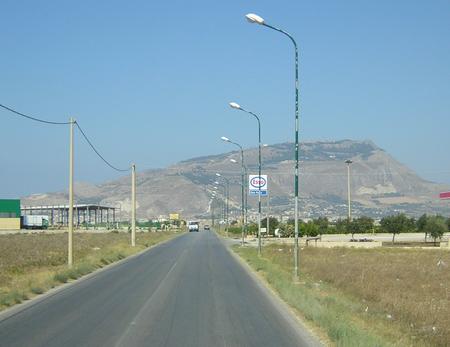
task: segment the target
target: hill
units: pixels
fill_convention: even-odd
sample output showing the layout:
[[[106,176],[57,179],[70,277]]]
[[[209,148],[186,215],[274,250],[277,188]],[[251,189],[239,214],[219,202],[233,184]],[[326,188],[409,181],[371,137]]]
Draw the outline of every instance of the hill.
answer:
[[[324,215],[333,218],[346,216],[347,182],[347,167],[344,160],[352,159],[351,172],[352,209],[355,215],[365,214],[375,217],[400,212],[416,215],[423,213],[445,213],[450,209],[437,200],[438,193],[448,187],[424,180],[370,141],[341,140],[302,143],[300,147],[300,209],[302,218]],[[219,172],[232,182],[230,189],[230,202],[232,215],[238,216],[240,203],[240,166],[232,163],[230,159],[240,160],[240,153],[236,151],[226,153],[189,159],[163,169],[149,170],[137,174],[137,214],[139,218],[152,218],[178,211],[184,218],[208,215],[210,195],[212,188],[211,184],[216,178],[215,173]],[[269,175],[270,202],[272,214],[290,216],[293,210],[293,143],[281,143],[262,148],[263,173]],[[123,216],[128,216],[130,209],[130,177],[124,177],[117,180],[98,185],[78,182],[75,186],[75,198],[78,203],[96,202],[121,207]],[[67,203],[67,193],[57,193],[37,194],[23,198],[23,203],[29,205]],[[257,173],[258,148],[251,148],[244,151],[245,160],[250,173]],[[249,196],[249,205],[255,207],[257,199]]]

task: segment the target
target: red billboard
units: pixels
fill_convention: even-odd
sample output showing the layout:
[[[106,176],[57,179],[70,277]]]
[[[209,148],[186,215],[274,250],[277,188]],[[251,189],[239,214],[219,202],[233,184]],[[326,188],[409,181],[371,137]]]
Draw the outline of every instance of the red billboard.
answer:
[[[442,199],[450,199],[450,191],[446,192],[443,192],[439,194],[439,198]]]

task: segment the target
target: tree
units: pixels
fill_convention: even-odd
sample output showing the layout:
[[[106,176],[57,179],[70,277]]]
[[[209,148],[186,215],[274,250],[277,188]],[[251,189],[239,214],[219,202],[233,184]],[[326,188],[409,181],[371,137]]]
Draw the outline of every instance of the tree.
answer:
[[[414,220],[409,218],[403,214],[397,214],[399,215],[388,216],[381,219],[380,224],[382,230],[388,233],[393,233],[392,243],[396,242],[395,241],[395,235],[402,233],[407,232],[414,228]]]
[[[355,221],[358,225],[358,229],[360,233],[372,232],[374,221],[372,218],[366,216],[362,216],[355,220]]]
[[[436,243],[436,239],[438,238],[442,238],[443,234],[448,230],[448,227],[444,218],[440,216],[436,216],[427,218],[424,228],[425,233],[429,235],[434,239],[434,243]]]
[[[416,227],[419,233],[420,232],[425,232],[425,243],[427,240],[427,234],[425,231],[425,226],[428,219],[428,218],[427,214],[422,214],[416,222]]]
[[[327,234],[328,232],[329,222],[327,218],[328,217],[320,217],[315,220],[314,221],[318,228],[318,231],[319,235]]]
[[[336,230],[337,233],[342,234],[347,234],[348,232],[348,224],[349,224],[347,219],[338,219],[335,224]]]
[[[250,223],[247,228],[248,233],[251,234],[257,234],[258,232],[258,225],[255,223]]]
[[[354,238],[354,234],[360,233],[364,233],[370,230],[372,230],[374,222],[372,218],[364,216],[361,216],[361,217],[354,219],[350,221],[347,221],[347,228],[348,232],[350,232],[352,236],[352,240]]]
[[[303,222],[300,226],[300,228],[302,235],[305,235],[309,237],[315,237],[319,235],[319,227],[312,221],[307,222],[309,223],[305,223]]]
[[[352,236],[351,235],[352,241],[354,238],[354,234],[356,233],[360,233],[360,226],[357,219],[355,219],[347,222],[347,226],[348,232],[350,232]]]
[[[279,224],[278,219],[273,217],[269,217],[269,230],[267,231],[268,235],[273,234],[274,234],[275,229],[277,228]],[[267,217],[261,220],[261,227],[263,227],[263,228],[267,226]]]
[[[284,228],[283,231],[283,236],[288,237],[294,237],[295,231],[294,225],[292,224],[288,224],[286,223]]]

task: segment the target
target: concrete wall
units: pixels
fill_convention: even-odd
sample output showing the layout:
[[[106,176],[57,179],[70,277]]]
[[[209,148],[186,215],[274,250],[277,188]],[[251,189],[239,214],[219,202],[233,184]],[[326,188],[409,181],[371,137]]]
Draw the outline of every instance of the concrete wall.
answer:
[[[314,241],[309,241],[308,243],[308,247],[319,247],[326,248],[343,247],[364,248],[373,248],[382,247],[382,242],[377,241],[369,242],[332,242],[331,241],[325,242],[318,241],[317,243]]]

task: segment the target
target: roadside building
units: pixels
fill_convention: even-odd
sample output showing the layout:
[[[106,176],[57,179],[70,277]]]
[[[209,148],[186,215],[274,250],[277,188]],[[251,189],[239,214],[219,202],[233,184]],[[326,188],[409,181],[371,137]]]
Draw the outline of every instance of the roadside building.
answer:
[[[20,230],[21,224],[21,220],[20,199],[0,199],[0,230]]]

